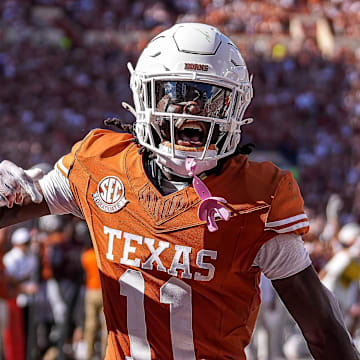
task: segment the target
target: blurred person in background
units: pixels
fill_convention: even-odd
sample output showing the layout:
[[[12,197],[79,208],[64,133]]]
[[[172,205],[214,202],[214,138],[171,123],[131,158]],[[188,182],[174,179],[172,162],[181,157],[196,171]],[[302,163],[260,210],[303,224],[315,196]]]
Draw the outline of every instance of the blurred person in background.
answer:
[[[41,239],[42,278],[46,283],[46,292],[47,298],[51,306],[54,322],[54,326],[50,335],[51,340],[55,342],[59,340],[60,333],[65,319],[66,307],[66,303],[61,293],[59,281],[54,275],[54,267],[56,267],[58,263],[56,251],[56,247],[64,243],[65,241],[65,235],[63,229],[63,223],[59,216],[55,215],[49,215],[39,219],[38,227]]]
[[[7,299],[10,295],[9,282],[7,277],[5,273],[5,270],[3,262],[3,256],[6,251],[5,251],[8,229],[4,228],[0,230],[0,358],[3,359],[4,357],[3,334],[4,330],[8,327],[8,310]]]
[[[26,340],[28,325],[29,294],[33,294],[38,290],[37,286],[32,279],[36,271],[37,266],[36,259],[30,248],[30,243],[31,239],[30,232],[27,228],[22,227],[15,230],[11,236],[11,241],[12,249],[5,254],[3,258],[5,273],[9,279],[19,291],[16,296],[8,299],[9,317],[8,326],[4,333],[5,360],[20,360],[25,359]]]
[[[91,243],[90,235],[88,231],[87,226],[84,222],[80,222],[75,226],[81,227],[85,230],[86,229],[87,238],[84,242],[84,251],[81,256],[81,260],[86,276],[85,310],[84,338],[87,351],[86,359],[90,360],[94,358],[95,343],[100,332],[101,354],[101,358],[104,358],[105,354],[107,332],[103,310],[103,305],[101,287],[99,272],[96,260],[96,255]]]
[[[320,277],[324,285],[334,293],[338,300],[345,317],[349,320],[350,308],[358,302],[358,298],[360,274],[360,226],[356,223],[348,223],[341,227],[337,237],[342,249],[337,250],[333,256],[320,272]]]
[[[54,170],[42,179],[37,188],[28,173],[8,161],[2,161],[0,169],[2,188],[1,226],[6,226],[26,219],[53,213],[71,213],[86,220],[91,232],[100,270],[105,313],[109,332],[107,358],[130,357],[134,359],[231,357],[245,360],[244,349],[250,339],[260,303],[259,281],[261,270],[268,277],[301,328],[311,352],[316,360],[358,359],[358,355],[345,328],[334,297],[321,284],[300,238],[308,231],[308,223],[299,189],[290,172],[281,170],[270,163],[249,162],[244,155],[249,153],[249,147],[239,146],[241,127],[253,119],[242,119],[252,97],[251,80],[241,54],[233,43],[214,27],[201,24],[178,24],[154,39],[143,52],[135,69],[129,66],[135,106],[125,105],[136,117],[133,134],[129,135],[96,129],[74,146],[72,152],[60,159]],[[108,123],[122,127],[118,119],[111,119]],[[23,191],[30,195],[23,204]]]
[[[306,212],[309,218],[310,228],[308,233],[303,238],[313,264],[315,270],[319,273],[332,256],[339,246],[334,241],[334,236],[339,232],[339,218],[340,212],[343,206],[343,202],[338,194],[331,194],[326,205],[326,209],[324,213],[318,213],[309,208],[306,208]]]
[[[55,277],[53,268],[57,265],[57,254],[56,250],[58,246],[65,242],[65,237],[63,219],[56,215],[48,215],[39,219],[37,226],[38,232],[37,236],[39,244],[39,251],[41,262],[41,276],[44,287],[43,291],[44,295],[43,304],[44,311],[42,320],[39,324],[40,328],[38,337],[38,341],[41,353],[46,353],[46,358],[56,357],[58,354],[57,345],[59,341],[64,327],[67,305],[61,290],[59,279]],[[49,305],[51,315],[45,310],[47,304]]]
[[[84,274],[81,263],[81,254],[83,246],[84,237],[81,228],[77,228],[71,216],[66,216],[61,218],[62,241],[52,244],[51,255],[51,265],[54,279],[56,280],[59,299],[62,299],[65,305],[64,317],[59,330],[57,345],[58,354],[57,359],[62,360],[74,355],[75,348],[82,339],[82,330],[84,319],[84,311],[83,307],[84,301]]]
[[[261,304],[259,313],[251,342],[247,348],[247,352],[248,360],[284,360],[283,345],[285,341],[285,337],[288,336],[287,329],[288,331],[290,320],[290,315],[284,306],[268,278],[262,274],[260,283],[261,295]]]
[[[75,352],[82,350],[77,348],[82,338],[82,328],[84,319],[82,286],[83,282],[83,274],[80,261],[83,242],[81,233],[74,228],[71,217],[60,217],[56,215],[48,215],[39,219],[37,227],[37,237],[39,255],[41,260],[41,280],[42,288],[41,295],[37,299],[37,310],[42,309],[41,314],[37,320],[37,342],[39,349],[39,356],[43,355],[45,359],[52,359],[71,358],[75,356]]]

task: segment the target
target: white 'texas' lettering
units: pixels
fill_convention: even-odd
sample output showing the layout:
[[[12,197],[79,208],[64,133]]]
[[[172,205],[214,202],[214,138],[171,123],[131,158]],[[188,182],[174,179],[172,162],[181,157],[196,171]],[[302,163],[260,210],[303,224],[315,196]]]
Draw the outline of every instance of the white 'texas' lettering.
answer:
[[[209,263],[204,263],[204,258],[205,256],[209,256],[214,261],[217,257],[217,252],[212,250],[209,250],[203,249],[198,252],[197,256],[196,261],[197,266],[203,269],[207,269],[208,270],[208,274],[209,275],[205,276],[199,273],[195,273],[194,278],[195,280],[202,281],[210,281],[214,276],[215,272],[215,268],[213,264]]]
[[[131,241],[134,240],[140,245],[142,244],[142,238],[141,236],[132,234],[125,232],[123,236],[125,240],[123,254],[122,258],[120,259],[120,263],[126,265],[131,266],[140,267],[140,259],[138,259],[132,260],[128,258],[130,252],[131,253],[135,253],[136,251],[136,247],[132,246],[131,245]]]
[[[212,260],[217,260],[217,251],[204,249],[199,250],[196,255],[196,266],[204,271],[200,272],[195,272],[192,275],[190,264],[190,258],[193,250],[190,246],[172,245],[173,252],[175,250],[169,270],[164,265],[161,256],[166,250],[171,248],[171,243],[160,240],[157,247],[155,249],[155,240],[150,238],[143,238],[142,236],[130,233],[104,226],[104,234],[108,236],[108,244],[106,256],[108,260],[114,261],[114,248],[119,247],[120,243],[114,239],[121,240],[123,248],[121,257],[119,260],[121,264],[141,268],[145,270],[153,270],[155,262],[157,271],[168,272],[169,275],[177,277],[180,270],[182,279],[193,279],[197,281],[209,281],[213,279],[216,270],[214,264],[205,261],[204,258],[208,257]],[[150,256],[143,262],[140,257],[136,257],[137,248],[135,243],[144,248],[146,244],[146,250],[150,252]],[[130,254],[132,258],[128,258]]]
[[[192,248],[187,246],[175,245],[175,248],[176,252],[174,256],[173,261],[169,270],[168,273],[173,276],[177,276],[178,274],[177,269],[183,270],[181,277],[187,279],[191,279],[192,275],[190,271],[190,254],[192,250]],[[180,263],[180,260],[182,256],[183,258],[183,263]]]
[[[114,229],[104,226],[104,233],[108,235],[109,235],[108,240],[108,250],[106,254],[106,258],[113,261],[114,259],[113,251],[114,241],[114,237],[115,237],[120,240],[122,235],[122,231]]]
[[[157,249],[154,248],[155,239],[145,238],[144,241],[151,253],[151,256],[143,263],[141,267],[144,269],[151,270],[153,269],[153,262],[157,262],[157,270],[160,271],[166,272],[166,269],[162,263],[159,257],[159,256],[165,249],[169,248],[170,244],[167,242],[163,241],[159,241],[159,245]]]

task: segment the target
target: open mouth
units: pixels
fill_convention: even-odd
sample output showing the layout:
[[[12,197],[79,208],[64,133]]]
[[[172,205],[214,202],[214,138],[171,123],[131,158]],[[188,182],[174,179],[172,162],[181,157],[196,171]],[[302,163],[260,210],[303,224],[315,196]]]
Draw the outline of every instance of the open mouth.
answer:
[[[175,125],[175,136],[176,144],[179,145],[189,147],[197,147],[204,146],[206,141],[206,133],[207,135],[206,126],[204,123],[190,120],[186,120],[178,124]]]

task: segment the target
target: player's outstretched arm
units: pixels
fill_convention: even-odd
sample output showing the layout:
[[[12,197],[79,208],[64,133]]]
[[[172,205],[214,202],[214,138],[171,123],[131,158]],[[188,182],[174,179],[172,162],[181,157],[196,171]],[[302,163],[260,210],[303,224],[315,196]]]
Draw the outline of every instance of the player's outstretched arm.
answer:
[[[9,161],[5,160],[0,163],[0,228],[4,227],[28,220],[50,214],[50,211],[46,203],[43,199],[42,192],[36,181],[43,175],[41,169],[24,170],[16,165]]]
[[[315,360],[336,360],[340,359],[355,360],[360,359],[356,350],[353,346],[350,337],[345,328],[340,311],[334,297],[322,284],[312,266],[309,267],[297,274],[285,279],[273,280],[272,283],[285,305],[300,327],[311,353]]]
[[[47,204],[44,200],[40,203],[34,203],[30,201],[29,202],[30,198],[26,198],[23,205],[15,205],[11,208],[3,207],[0,208],[0,228],[2,228],[19,223],[29,220],[41,217],[50,214],[50,211]]]

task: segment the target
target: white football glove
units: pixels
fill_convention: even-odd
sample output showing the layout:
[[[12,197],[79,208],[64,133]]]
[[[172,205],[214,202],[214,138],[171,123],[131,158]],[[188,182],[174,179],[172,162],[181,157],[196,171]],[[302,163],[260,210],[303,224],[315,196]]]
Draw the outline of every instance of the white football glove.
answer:
[[[0,207],[8,206],[8,209],[12,207],[14,203],[21,205],[26,194],[28,194],[33,202],[38,203],[42,201],[43,197],[36,187],[35,181],[40,179],[44,174],[42,170],[38,168],[33,168],[29,170],[24,170],[8,160],[5,160],[0,163]]]

